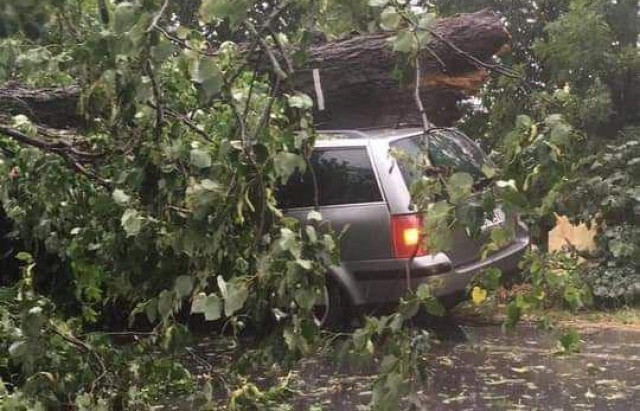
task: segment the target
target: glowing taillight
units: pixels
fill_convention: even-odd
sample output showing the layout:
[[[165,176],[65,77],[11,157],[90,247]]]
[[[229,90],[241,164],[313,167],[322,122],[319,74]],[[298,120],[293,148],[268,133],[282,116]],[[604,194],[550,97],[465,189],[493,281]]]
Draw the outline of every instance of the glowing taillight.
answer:
[[[422,256],[427,254],[427,249],[423,246],[424,242],[422,234],[422,218],[417,214],[410,214],[408,215],[397,215],[391,217],[392,248],[395,258],[410,258],[414,256]]]

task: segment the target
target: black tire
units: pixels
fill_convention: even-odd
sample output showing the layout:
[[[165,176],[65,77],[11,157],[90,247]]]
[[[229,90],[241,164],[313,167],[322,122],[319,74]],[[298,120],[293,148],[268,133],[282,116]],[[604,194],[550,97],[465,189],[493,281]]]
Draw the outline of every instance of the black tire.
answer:
[[[439,297],[440,302],[447,312],[451,311],[458,305],[466,300],[467,294],[465,290],[461,290],[444,296]]]
[[[349,316],[349,306],[348,301],[344,293],[338,285],[333,281],[327,279],[324,292],[324,298],[321,298],[321,303],[314,307],[314,319],[320,328],[331,330],[341,330],[346,325],[346,321]]]

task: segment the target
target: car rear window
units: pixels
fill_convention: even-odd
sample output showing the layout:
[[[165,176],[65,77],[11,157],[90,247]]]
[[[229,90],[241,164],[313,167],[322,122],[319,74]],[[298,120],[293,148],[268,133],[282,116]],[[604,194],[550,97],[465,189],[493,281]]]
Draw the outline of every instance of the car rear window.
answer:
[[[439,129],[429,132],[429,149],[430,157],[435,166],[449,169],[458,172],[466,172],[470,174],[476,179],[486,179],[483,170],[483,166],[494,167],[491,161],[478,145],[458,130],[452,129]],[[394,141],[390,144],[392,149],[398,150],[398,163],[406,182],[409,186],[422,175],[416,164],[420,164],[418,157],[426,152],[427,140],[423,134]]]
[[[310,160],[317,180],[319,205],[324,206],[376,202],[383,201],[366,148],[356,148],[316,149],[312,154]],[[308,170],[304,173],[295,172],[286,184],[277,190],[278,203],[282,208],[309,207],[314,205],[315,192],[312,173]]]

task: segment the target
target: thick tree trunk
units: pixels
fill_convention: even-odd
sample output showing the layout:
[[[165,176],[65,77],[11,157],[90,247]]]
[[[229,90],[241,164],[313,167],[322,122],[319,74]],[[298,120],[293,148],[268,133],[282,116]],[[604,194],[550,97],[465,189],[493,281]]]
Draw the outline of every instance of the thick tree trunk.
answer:
[[[295,68],[294,83],[296,87],[316,97],[317,84],[313,80],[313,70],[318,70],[325,110],[316,110],[316,121],[321,128],[364,127],[387,127],[405,123],[420,123],[414,100],[414,77],[410,65],[398,64],[402,55],[393,52],[389,39],[392,33],[375,33],[314,46],[309,50],[307,63]],[[459,103],[477,91],[489,76],[489,71],[470,61],[469,55],[483,62],[488,62],[507,47],[510,36],[499,16],[487,10],[439,20],[435,28],[435,35],[428,45],[433,54],[425,51],[421,56],[421,69],[423,73],[421,84],[421,96],[430,121],[438,125],[450,125],[460,117]],[[30,90],[14,85],[0,90],[0,114],[26,114],[38,123],[56,128],[75,127],[82,122],[77,110],[79,87],[42,90]],[[395,72],[398,67],[405,67],[404,77]]]
[[[51,89],[28,89],[16,84],[10,84],[7,88],[0,88],[0,115],[13,115],[22,114],[26,115],[35,123],[61,129],[78,127],[82,121],[77,109],[80,92],[79,87],[75,86]]]
[[[388,33],[379,33],[326,44],[311,49],[307,65],[295,73],[295,84],[314,96],[315,90],[312,74],[312,69],[318,69],[325,102],[325,110],[316,112],[316,118],[321,126],[335,128],[352,127],[394,126],[400,123],[420,123],[414,100],[414,73],[404,73],[405,81],[399,80],[397,70],[399,55],[392,51]],[[479,12],[461,15],[439,21],[435,28],[436,35],[428,44],[433,53],[424,51],[421,56],[421,70],[424,74],[422,78],[421,95],[430,121],[439,125],[450,125],[460,117],[459,102],[476,92],[487,81],[489,74],[487,70],[470,61],[469,54],[482,62],[490,62],[493,56],[505,50],[511,37],[499,17],[488,9]],[[446,42],[436,38],[441,36]]]

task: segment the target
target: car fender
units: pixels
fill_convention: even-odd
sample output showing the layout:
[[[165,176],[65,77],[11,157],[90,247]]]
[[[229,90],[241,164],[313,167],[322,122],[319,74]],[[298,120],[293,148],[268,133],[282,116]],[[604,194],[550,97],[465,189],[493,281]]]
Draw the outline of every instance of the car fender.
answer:
[[[357,285],[354,276],[342,265],[337,266],[331,266],[328,271],[329,278],[335,282],[345,293],[349,299],[352,305],[357,306],[364,304],[364,299]]]

